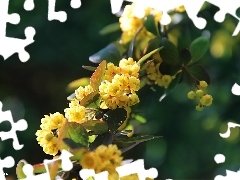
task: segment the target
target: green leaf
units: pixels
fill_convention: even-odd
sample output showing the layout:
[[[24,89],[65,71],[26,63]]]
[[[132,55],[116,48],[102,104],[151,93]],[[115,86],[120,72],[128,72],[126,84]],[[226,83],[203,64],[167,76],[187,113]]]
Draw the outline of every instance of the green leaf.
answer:
[[[80,105],[83,106],[87,107],[91,104],[95,102],[97,102],[98,98],[99,100],[100,95],[98,94],[98,90],[96,90],[90,93],[82,99],[80,101]]]
[[[65,126],[63,131],[62,131],[64,134],[62,139],[68,138],[72,140],[77,145],[79,146],[77,147],[87,147],[88,145],[88,132],[86,130],[81,124],[73,122],[67,122]]]
[[[192,56],[191,63],[195,62],[201,58],[207,51],[209,49],[210,43],[209,38],[205,37],[200,37],[196,39],[191,43],[190,50]]]
[[[94,142],[90,144],[90,147],[89,145],[90,150],[93,150],[97,148],[98,146],[102,145],[106,145],[106,146],[110,144],[112,144],[113,140],[113,134],[109,132],[105,132],[107,133],[104,133],[100,135],[97,136]]]
[[[103,116],[103,120],[107,123],[109,128],[112,133],[115,133],[119,127],[123,124],[127,117],[127,111],[123,108],[118,108],[116,109],[107,111]]]
[[[159,67],[159,72],[160,70],[161,74],[165,75],[169,75],[173,76],[174,75],[179,71],[181,67],[180,66],[172,65],[169,64],[165,62],[162,62]]]
[[[76,97],[75,93],[71,94],[71,95],[67,97],[67,100],[71,101],[75,99]]]
[[[133,135],[132,137],[128,137],[128,136],[123,135],[121,136],[115,137],[115,138],[113,142],[115,144],[120,148],[124,148],[120,150],[124,152],[132,148],[138,144],[142,142],[152,140],[160,137],[160,136],[144,135]]]
[[[147,30],[153,34],[157,36],[160,36],[158,28],[156,23],[155,18],[153,15],[149,15],[148,17],[147,15],[145,22],[144,20],[144,25]]]
[[[141,123],[146,123],[147,122],[146,118],[145,118],[142,116],[137,114],[137,115],[134,116],[135,120]]]
[[[160,47],[160,42],[161,38],[160,37],[156,37],[154,38],[149,41],[147,46],[144,52],[144,54],[146,54]]]
[[[139,58],[138,64],[140,64],[140,65],[154,54],[164,48],[162,47],[160,47],[156,49],[143,56],[140,60]]]
[[[88,149],[86,148],[78,148],[74,149],[71,149],[70,152],[71,154],[72,152],[73,156],[69,158],[73,161],[79,161],[82,157],[84,153],[88,152]]]
[[[162,38],[160,41],[160,46],[163,46],[163,48],[160,52],[160,55],[163,61],[171,65],[178,65],[180,64],[178,52],[177,47],[170,41],[166,38]]]
[[[128,57],[133,57],[134,52],[135,42],[136,38],[143,28],[143,26],[139,27],[139,28],[136,32],[133,38],[132,39],[128,49]]]
[[[100,134],[104,133],[108,131],[108,126],[105,122],[98,120],[89,120],[81,124],[84,127],[88,130],[94,131],[94,133],[99,134]]]
[[[165,91],[164,93],[159,99],[160,103],[167,95],[169,95],[177,85],[179,82],[180,84],[180,81],[182,77],[182,73],[181,72],[177,74],[175,78],[175,79],[172,80],[168,87]]]
[[[182,64],[183,63],[185,65],[186,65],[190,62],[191,58],[191,52],[187,49],[185,48],[181,50],[179,58]]]
[[[106,62],[105,60],[101,62],[95,71],[92,75],[90,79],[90,84],[94,90],[98,90],[99,87],[101,83],[104,76],[105,71],[106,67]]]
[[[96,67],[90,66],[84,66],[83,64],[82,68],[83,68],[90,71],[95,71],[96,69]]]
[[[81,86],[85,86],[89,85],[90,81],[89,77],[85,77],[83,78],[82,78],[75,80],[68,84],[67,89],[66,87],[67,91],[77,90],[76,89]]]
[[[140,71],[142,71],[146,69],[153,61],[154,60],[150,60],[148,61],[141,66]]]
[[[69,138],[63,138],[63,142],[71,149],[75,149],[84,147],[86,147],[81,144],[77,143],[71,139]]]
[[[22,179],[26,178],[26,176],[23,171],[22,169],[24,165],[28,164],[27,161],[23,160],[20,160],[17,165],[16,170],[16,174],[18,179]]]
[[[200,81],[206,81],[209,86],[210,82],[210,78],[209,75],[204,67],[205,66],[203,66],[199,64],[198,64],[196,65],[195,65],[187,69],[190,74],[191,72],[191,74],[194,78],[196,82],[197,80],[196,84],[197,83]]]
[[[117,23],[113,23],[106,26],[100,30],[99,34],[102,35],[106,35],[117,31],[121,29],[120,28],[119,22],[115,22]]]
[[[104,60],[106,60],[108,62],[119,62],[119,61],[121,58],[121,53],[118,46],[117,47],[116,43],[112,43],[108,45],[107,46],[96,53],[89,57],[89,60],[94,63],[99,63],[103,61]]]

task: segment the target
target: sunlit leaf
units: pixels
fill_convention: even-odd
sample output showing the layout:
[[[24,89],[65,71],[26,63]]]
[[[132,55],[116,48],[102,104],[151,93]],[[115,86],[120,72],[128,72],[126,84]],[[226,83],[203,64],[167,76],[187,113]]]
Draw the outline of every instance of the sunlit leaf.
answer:
[[[61,137],[63,141],[66,138],[68,138],[72,140],[79,147],[87,147],[88,145],[88,134],[86,130],[81,124],[73,122],[68,122],[64,125],[64,129],[60,132],[63,133],[62,137]]]
[[[82,86],[86,86],[89,85],[90,81],[89,77],[86,77],[82,78],[75,80],[68,84],[67,88],[67,92],[68,91],[76,90],[78,87]]]
[[[178,65],[180,64],[178,50],[176,46],[170,41],[166,38],[162,38],[160,41],[160,46],[163,46],[163,48],[160,52],[160,55],[163,61],[171,65]]]
[[[139,58],[138,64],[141,64],[148,59],[153,55],[162,49],[163,49],[163,47],[159,47],[161,48],[158,48],[152,51],[145,55],[140,59]]]
[[[70,153],[74,155],[71,157],[70,158],[72,161],[79,160],[81,159],[84,153],[88,152],[88,149],[86,148],[78,148],[74,149],[72,149],[71,148]]]
[[[118,108],[116,109],[107,111],[103,116],[103,120],[107,123],[109,128],[112,133],[115,133],[119,127],[123,124],[127,117],[127,111],[123,108]]]
[[[104,75],[106,66],[106,62],[105,60],[101,62],[95,71],[92,75],[90,79],[90,84],[94,90],[98,90],[99,85],[100,85]]]
[[[23,171],[22,169],[24,165],[28,164],[27,161],[23,160],[20,160],[17,165],[16,170],[16,174],[18,179],[22,179],[26,178],[26,176]]]
[[[142,142],[152,140],[160,137],[160,136],[144,135],[134,135],[131,137],[129,137],[125,135],[124,137],[124,135],[122,136],[116,137],[113,142],[115,144],[120,148],[121,148],[122,153],[123,152],[125,152],[129,150],[137,145]]]
[[[80,100],[80,105],[83,106],[87,107],[88,106],[92,103],[96,102],[97,101],[99,97],[98,90],[96,90],[92,92],[87,95],[87,96]]]
[[[188,69],[188,70],[197,82],[198,83],[200,81],[206,81],[208,85],[209,83],[210,85],[210,78],[205,68],[203,68],[205,67],[199,64],[193,66],[189,68]]]
[[[89,120],[81,124],[84,127],[89,130],[93,131],[97,134],[99,134],[104,133],[108,131],[108,126],[105,122],[98,120]]]
[[[146,123],[147,122],[146,118],[145,118],[142,116],[138,114],[137,114],[134,116],[135,120],[136,120],[141,123]]]
[[[153,15],[149,15],[148,17],[147,15],[145,22],[144,20],[144,25],[147,30],[153,34],[157,36],[161,36],[159,35],[159,31],[156,23],[155,18]]]
[[[200,37],[196,39],[191,43],[190,50],[192,56],[191,61],[191,63],[195,62],[201,58],[207,51],[208,50],[210,45],[210,41],[209,38],[205,37]]]
[[[120,28],[119,22],[115,22],[117,23],[113,23],[106,26],[100,30],[99,34],[102,35],[106,35],[117,31],[121,29]]]

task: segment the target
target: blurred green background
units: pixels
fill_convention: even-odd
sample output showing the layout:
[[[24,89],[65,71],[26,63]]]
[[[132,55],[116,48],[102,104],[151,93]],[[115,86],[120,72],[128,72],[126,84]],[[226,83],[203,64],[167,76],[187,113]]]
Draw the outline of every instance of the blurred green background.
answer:
[[[231,92],[232,85],[236,82],[240,83],[239,69],[240,65],[240,35],[232,37],[232,33],[238,22],[234,17],[227,15],[225,21],[221,24],[216,22],[212,16],[218,11],[217,7],[212,6],[198,15],[207,19],[207,26],[202,30],[197,29],[184,12],[182,15],[184,20],[170,29],[170,36],[180,49],[189,46],[194,39],[202,35],[209,35],[211,40],[211,48],[201,61],[208,71],[211,78],[211,84],[208,91],[214,98],[213,105],[200,112],[196,112],[194,103],[187,99],[187,92],[192,89],[184,84],[180,84],[173,92],[161,102],[157,101],[162,93],[150,91],[150,87],[146,87],[140,91],[141,103],[138,107],[144,117],[149,121],[137,129],[136,133],[160,135],[162,138],[140,144],[128,152],[123,154],[125,158],[144,159],[146,168],[154,167],[158,169],[158,179],[212,179],[218,174],[226,175],[225,169],[236,171],[240,169],[240,137],[239,128],[232,129],[231,136],[225,140],[218,135],[227,131],[227,121],[240,123],[239,115],[240,97],[234,96]],[[7,24],[7,36],[24,39],[24,29],[28,26],[32,26],[36,29],[35,42],[25,48],[30,54],[30,60],[25,63],[20,62],[17,53],[5,60],[0,56],[0,100],[3,104],[3,110],[11,110],[15,121],[25,118],[28,123],[28,129],[23,132],[18,132],[19,142],[25,146],[22,150],[16,151],[12,148],[12,140],[0,141],[0,158],[12,155],[16,163],[23,158],[31,164],[42,163],[44,158],[50,160],[51,156],[45,154],[37,143],[35,133],[39,129],[41,118],[50,113],[58,112],[63,113],[63,109],[69,106],[66,98],[71,92],[66,92],[66,86],[72,81],[81,77],[90,76],[91,72],[83,69],[81,65],[93,65],[88,61],[88,57],[118,38],[121,33],[120,31],[104,36],[99,35],[99,31],[107,25],[118,21],[118,17],[112,14],[109,0],[96,1],[92,0],[82,0],[82,6],[78,9],[71,9],[70,1],[56,1],[56,11],[65,10],[68,16],[66,23],[47,20],[47,1],[35,1],[35,10],[28,12],[23,9],[24,0],[11,0],[9,6],[9,13],[19,13],[22,21],[17,25]],[[214,156],[219,153],[225,155],[227,161],[218,165],[214,160]],[[11,125],[7,122],[2,122],[0,126],[0,131],[7,131],[11,129]],[[15,167],[4,170],[15,180]]]

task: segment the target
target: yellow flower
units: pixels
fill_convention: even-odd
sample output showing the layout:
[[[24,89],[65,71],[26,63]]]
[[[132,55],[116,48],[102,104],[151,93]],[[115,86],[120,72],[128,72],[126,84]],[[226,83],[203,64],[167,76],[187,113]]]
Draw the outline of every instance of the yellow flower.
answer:
[[[99,159],[95,154],[94,152],[88,152],[84,154],[82,159],[81,159],[80,163],[82,167],[82,168],[87,169],[95,169],[99,164]]]
[[[122,163],[121,151],[119,150],[118,149],[116,145],[111,145],[111,144],[107,146],[103,145],[98,146],[94,151],[88,152],[83,155],[83,157],[80,161],[81,166],[84,168],[90,169],[94,169],[96,174],[104,171],[108,171],[110,175],[111,178],[117,177],[117,175],[115,171],[116,167],[120,166]]]
[[[123,33],[122,32],[121,40],[123,44],[130,42],[137,30],[143,25],[144,19],[146,17],[151,14],[155,17],[156,24],[161,18],[162,14],[160,11],[154,9],[148,8],[143,9],[143,17],[140,18],[135,16],[136,8],[137,8],[135,3],[130,4],[132,5],[126,5],[122,14],[120,18],[119,17],[120,27],[121,29]],[[146,35],[151,37],[152,35],[150,32],[149,34],[145,28],[143,28],[140,32],[138,36],[138,37],[142,37],[145,36],[146,38]]]
[[[92,92],[93,92],[93,89],[91,85],[88,85],[84,87],[80,86],[76,91],[75,89],[75,93],[77,100],[81,100],[85,97]]]
[[[46,154],[55,155],[57,154],[59,149],[57,147],[57,139],[51,131],[47,130],[38,130],[36,133],[38,143],[42,148],[43,146],[43,150]]]
[[[211,97],[213,96],[207,94],[205,95],[202,97],[201,97],[200,101],[202,105],[206,106],[210,106],[212,103],[213,98]]]
[[[64,110],[66,118],[67,118],[69,122],[73,122],[82,123],[86,121],[85,115],[86,113],[86,109],[85,107],[80,105],[77,99],[74,100],[69,103],[69,108],[67,108]]]
[[[196,97],[196,93],[194,91],[190,91],[187,95],[189,99],[194,99]]]
[[[148,67],[146,69],[147,75],[149,79],[153,81],[159,86],[166,88],[168,88],[169,85],[175,77],[175,74],[174,76],[166,75],[162,75],[160,71],[159,70],[160,64],[162,63],[157,63],[156,65],[153,61],[152,63],[150,63]]]
[[[128,107],[133,105],[139,102],[139,99],[135,92],[139,90],[140,88],[140,81],[138,78],[138,71],[140,70],[140,66],[131,58],[127,58],[129,59],[122,59],[119,63],[119,67],[115,66],[111,63],[107,63],[107,69],[105,73],[105,81],[102,82],[99,87],[99,93],[103,101],[101,105],[99,106],[105,108],[106,106],[111,109],[115,109],[118,107]]]
[[[209,85],[204,81],[200,81],[199,84],[200,88],[205,88]]]

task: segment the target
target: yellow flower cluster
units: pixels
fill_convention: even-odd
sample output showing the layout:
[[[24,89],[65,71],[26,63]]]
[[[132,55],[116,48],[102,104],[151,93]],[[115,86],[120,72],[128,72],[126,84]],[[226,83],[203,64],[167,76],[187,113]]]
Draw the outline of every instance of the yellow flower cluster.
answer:
[[[135,62],[132,58],[127,58],[129,59],[122,59],[119,63],[119,67],[114,66],[112,63],[108,63],[106,72],[105,73],[105,80],[103,81],[99,87],[99,93],[101,97],[104,102],[103,104],[107,106],[107,107],[111,109],[115,109],[118,107],[128,107],[133,105],[139,102],[139,99],[137,94],[136,93],[140,88],[140,81],[138,77],[138,72],[140,69],[140,65]]]
[[[65,114],[65,116],[68,120],[70,122],[82,123],[86,121],[85,115],[86,113],[86,109],[85,107],[80,105],[78,100],[76,99],[72,100],[69,104],[69,108],[67,108],[64,110]]]
[[[116,147],[118,146],[114,145],[111,144],[107,146],[103,145],[98,146],[94,151],[90,151],[84,154],[82,159],[80,161],[80,166],[81,164],[82,168],[89,169],[94,169],[96,174],[104,171],[108,171],[109,173],[110,174],[116,172],[115,169],[121,165],[123,157],[121,155],[121,151]]]
[[[43,123],[40,125],[41,129],[36,132],[37,139],[38,143],[42,148],[43,146],[43,150],[46,154],[55,155],[57,154],[59,149],[58,150],[57,143],[57,138],[58,134],[57,129],[61,128],[65,121],[66,120],[64,116],[58,112],[51,114],[49,115],[51,116],[45,115],[45,117],[41,119],[41,123]]]
[[[160,71],[159,70],[160,63],[156,64],[153,61],[146,69],[147,75],[150,80],[154,81],[157,85],[162,87],[167,88],[171,82],[175,77],[175,76],[166,75],[162,75]]]
[[[201,111],[203,110],[205,106],[209,106],[211,105],[213,100],[212,96],[206,93],[205,92],[206,89],[208,85],[205,81],[200,81],[198,87],[198,88],[195,92],[193,91],[188,92],[187,96],[188,96],[189,99],[197,99],[198,103],[196,107],[196,110]]]
[[[144,18],[139,18],[135,16],[135,12],[137,11],[137,7],[135,3],[130,4],[132,5],[126,5],[122,14],[120,18],[119,17],[120,27],[123,32],[122,37],[121,39],[124,44],[130,41],[133,37],[136,32],[143,24],[143,19],[151,13],[154,15],[156,23],[157,22],[161,19],[162,14],[161,12],[150,8],[145,8],[143,11]],[[147,34],[147,32],[145,28],[141,33],[142,35]]]
[[[77,100],[81,100],[85,97],[92,92],[93,92],[93,89],[91,85],[88,85],[84,87],[80,86],[76,91],[75,89],[75,93]]]

